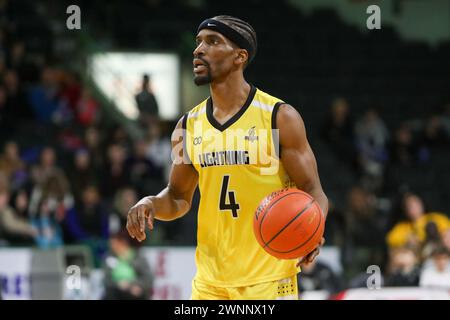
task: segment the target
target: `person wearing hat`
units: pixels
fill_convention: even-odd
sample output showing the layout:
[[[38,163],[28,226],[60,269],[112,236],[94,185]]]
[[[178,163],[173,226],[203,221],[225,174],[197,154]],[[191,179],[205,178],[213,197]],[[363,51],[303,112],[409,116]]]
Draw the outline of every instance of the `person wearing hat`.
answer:
[[[210,96],[184,115],[178,123],[172,137],[173,163],[168,186],[157,195],[145,197],[129,210],[127,222],[129,235],[141,242],[146,238],[145,227],[146,219],[149,229],[153,229],[154,219],[167,221],[180,218],[190,210],[195,189],[200,188],[196,257],[197,273],[192,283],[192,299],[298,299],[297,276],[302,264],[312,262],[319,252],[319,248],[324,242],[308,255],[298,260],[279,260],[265,252],[256,240],[253,230],[253,218],[260,201],[272,192],[289,187],[296,187],[312,195],[322,209],[325,219],[328,209],[328,200],[321,186],[315,158],[306,137],[305,126],[299,113],[291,106],[283,101],[264,92],[245,80],[244,71],[255,57],[257,50],[257,38],[254,30],[249,23],[235,17],[221,15],[203,21],[198,27],[193,60],[194,81],[196,85],[210,85]]]

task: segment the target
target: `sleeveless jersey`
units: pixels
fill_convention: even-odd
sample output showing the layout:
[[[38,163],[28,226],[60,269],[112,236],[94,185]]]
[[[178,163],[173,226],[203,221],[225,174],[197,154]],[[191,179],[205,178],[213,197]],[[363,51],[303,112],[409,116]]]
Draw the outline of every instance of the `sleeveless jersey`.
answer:
[[[199,175],[200,204],[199,204],[196,258],[197,272],[194,280],[218,287],[237,287],[286,278],[296,274],[300,270],[296,266],[296,260],[280,260],[266,253],[256,240],[253,229],[253,220],[255,212],[262,199],[274,191],[293,185],[278,158],[278,139],[275,120],[278,108],[282,101],[252,86],[246,102],[236,114],[223,124],[218,123],[213,116],[213,103],[210,97],[184,115],[183,122],[185,133],[184,146],[189,159]]]

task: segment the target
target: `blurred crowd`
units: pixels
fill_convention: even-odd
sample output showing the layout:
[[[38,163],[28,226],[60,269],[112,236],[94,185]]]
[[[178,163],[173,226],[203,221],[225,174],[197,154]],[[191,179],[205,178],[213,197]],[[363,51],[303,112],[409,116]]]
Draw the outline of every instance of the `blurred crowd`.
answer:
[[[365,271],[373,264],[381,268],[384,286],[429,286],[450,288],[450,225],[449,212],[445,211],[448,192],[440,188],[439,180],[450,163],[450,103],[428,117],[421,119],[409,119],[405,109],[405,120],[391,132],[376,109],[368,109],[355,119],[346,98],[337,98],[331,103],[330,111],[321,128],[320,139],[337,159],[335,163],[347,165],[354,177],[353,184],[346,189],[346,200],[335,204],[336,197],[330,196],[331,205],[326,233],[327,244],[341,247],[343,274],[338,274],[329,267],[319,262],[305,268],[299,276],[300,288],[304,290],[325,290],[334,294],[347,287],[366,287],[368,277],[372,274]],[[436,170],[440,177],[436,176],[430,190],[421,177],[407,184],[399,175],[400,181],[393,181],[394,171],[406,168],[413,171],[424,171],[431,176]],[[320,175],[325,185],[333,176]],[[432,193],[426,202],[422,194]],[[317,154],[318,161],[328,154]],[[344,171],[335,179],[342,179]]]
[[[104,107],[92,94],[80,75],[66,68],[51,64],[43,52],[28,50],[27,46],[6,14],[0,25],[0,243],[5,246],[33,245],[42,248],[53,248],[63,245],[84,243],[91,248],[98,266],[107,253],[109,236],[124,229],[127,211],[140,197],[157,192],[166,184],[170,158],[170,140],[164,136],[163,125],[157,116],[157,106],[148,102],[152,97],[149,86],[149,77],[145,75],[141,92],[136,92],[137,106],[146,117],[141,123],[143,133],[141,139],[133,139],[120,123],[105,124],[106,111]]]

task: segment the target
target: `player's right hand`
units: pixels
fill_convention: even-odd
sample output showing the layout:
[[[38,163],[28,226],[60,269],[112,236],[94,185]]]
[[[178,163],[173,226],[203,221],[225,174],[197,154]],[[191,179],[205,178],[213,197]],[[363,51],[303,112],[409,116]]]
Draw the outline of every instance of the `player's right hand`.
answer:
[[[131,237],[136,239],[141,242],[146,239],[145,228],[146,219],[150,230],[154,229],[153,228],[154,214],[154,209],[152,201],[149,197],[145,197],[133,206],[129,211],[127,217],[127,222],[126,227],[128,232]]]

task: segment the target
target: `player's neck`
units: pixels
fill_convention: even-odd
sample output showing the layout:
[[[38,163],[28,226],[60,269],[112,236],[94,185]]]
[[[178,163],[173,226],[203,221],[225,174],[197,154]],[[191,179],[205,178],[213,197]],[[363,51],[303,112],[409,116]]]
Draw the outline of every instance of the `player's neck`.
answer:
[[[230,76],[224,81],[211,83],[210,87],[212,102],[213,100],[214,110],[218,109],[222,113],[226,114],[242,107],[247,99],[251,89],[251,87],[245,80],[241,74],[234,76]]]

